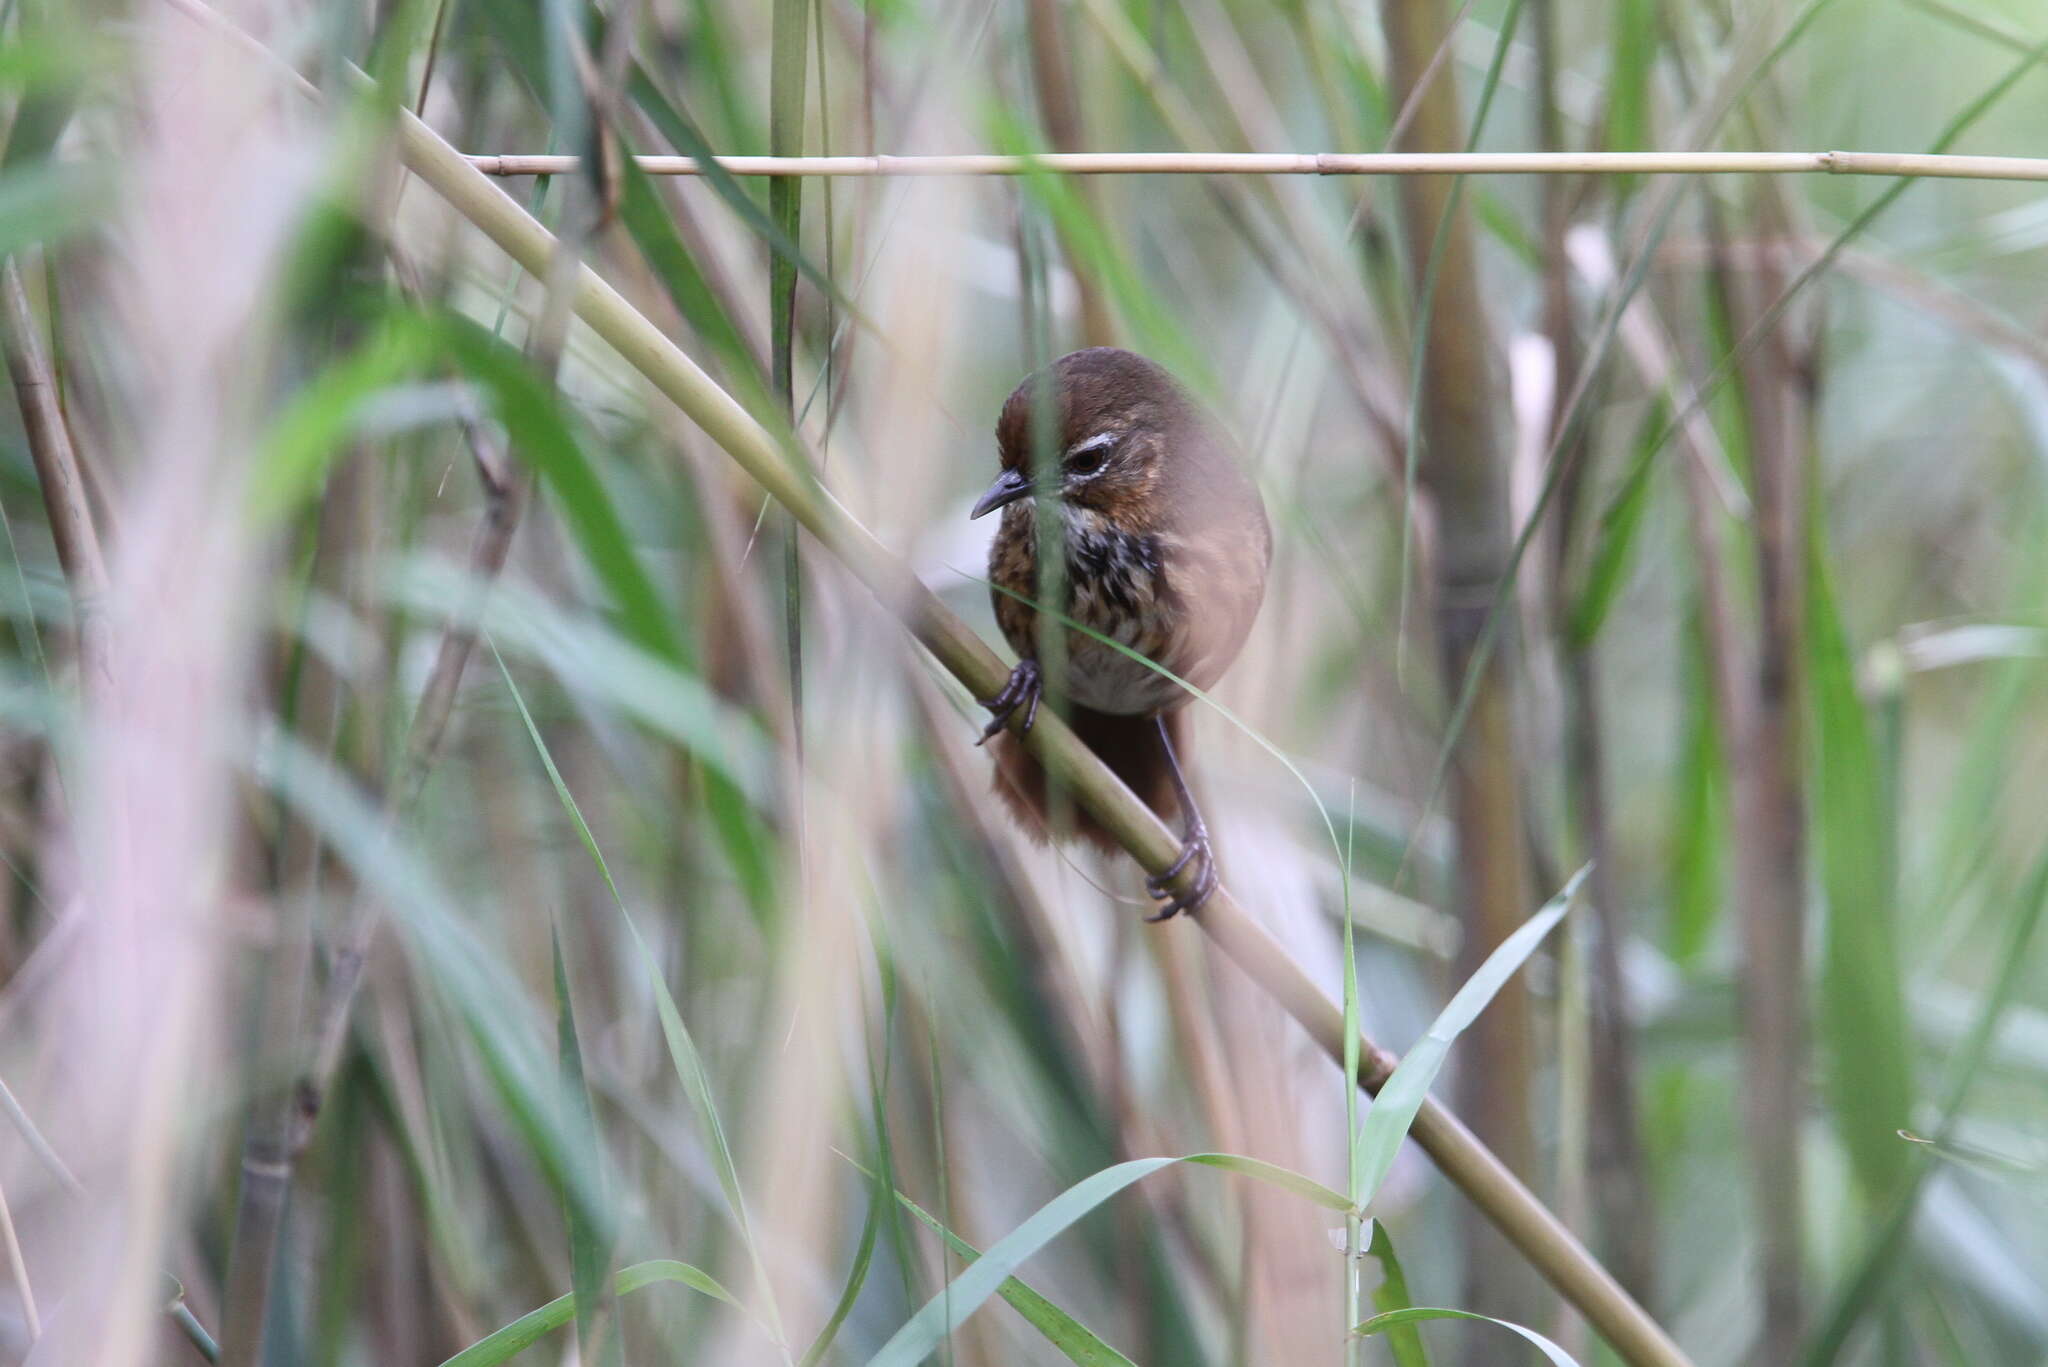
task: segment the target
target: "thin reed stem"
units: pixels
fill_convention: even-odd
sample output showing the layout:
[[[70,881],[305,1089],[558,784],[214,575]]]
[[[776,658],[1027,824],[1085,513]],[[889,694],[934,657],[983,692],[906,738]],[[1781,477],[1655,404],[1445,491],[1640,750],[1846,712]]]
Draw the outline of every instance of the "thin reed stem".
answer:
[[[1716,174],[1783,175],[1813,174],[2024,181],[2048,181],[2048,158],[1828,150],[1783,152],[1419,152],[1397,153],[1121,152],[783,157],[719,156],[716,164],[731,175],[776,177],[1015,176],[1044,172],[1084,175],[1154,174],[1283,176],[1304,175],[1595,175]],[[478,170],[497,176],[559,175],[577,170],[581,159],[573,155],[471,154],[466,159]],[[649,175],[692,176],[704,173],[696,157],[646,154],[634,160]]]

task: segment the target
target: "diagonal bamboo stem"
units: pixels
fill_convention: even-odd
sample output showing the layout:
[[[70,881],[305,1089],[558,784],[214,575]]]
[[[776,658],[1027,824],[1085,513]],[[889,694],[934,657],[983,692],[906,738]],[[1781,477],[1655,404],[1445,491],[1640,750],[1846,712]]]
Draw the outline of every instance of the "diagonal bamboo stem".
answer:
[[[2027,181],[2048,181],[2048,158],[1829,150],[1782,152],[1423,152],[1399,153],[1055,152],[1025,156],[990,154],[783,157],[721,156],[714,159],[729,175],[774,177],[1017,176],[1040,170],[1075,175],[1160,174],[1285,176],[1290,175],[1502,175],[1816,174]],[[561,175],[578,169],[576,155],[474,154],[465,159],[478,170],[497,176]],[[643,155],[634,160],[648,175],[693,176],[703,173],[699,161],[689,156]]]
[[[573,305],[578,316],[686,414],[877,596],[937,660],[976,697],[996,692],[1009,671],[987,645],[815,480],[810,470],[789,459],[782,444],[587,264],[580,271]],[[1556,1218],[1447,1110],[1432,1100],[1418,1114],[1411,1133],[1437,1165],[1634,1367],[1689,1367],[1689,1359]],[[552,235],[465,158],[415,117],[400,113],[398,148],[408,168],[528,271],[544,273],[554,252]],[[1178,856],[1179,839],[1054,716],[1042,713],[1025,742],[1070,793],[1151,873],[1164,872]],[[1343,1015],[1274,939],[1220,888],[1196,919],[1218,948],[1290,1013],[1332,1058],[1343,1057]],[[1395,1056],[1366,1041],[1361,1082],[1375,1092],[1393,1072]]]

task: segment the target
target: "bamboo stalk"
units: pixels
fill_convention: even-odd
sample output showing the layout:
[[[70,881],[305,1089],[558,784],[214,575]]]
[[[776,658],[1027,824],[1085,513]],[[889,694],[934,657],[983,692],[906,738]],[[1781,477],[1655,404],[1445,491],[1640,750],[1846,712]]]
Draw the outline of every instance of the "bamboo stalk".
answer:
[[[972,695],[987,696],[998,690],[1009,671],[989,647],[801,466],[786,456],[784,445],[587,264],[579,269],[573,307],[580,318],[700,427],[903,621],[912,634]],[[1639,1367],[1688,1367],[1689,1359],[1554,1216],[1449,1111],[1430,1099],[1418,1114],[1411,1134],[1447,1176],[1587,1318],[1626,1361]],[[553,254],[553,236],[465,158],[415,117],[400,112],[399,150],[409,169],[529,272],[544,273]],[[1152,874],[1166,870],[1178,856],[1179,839],[1052,714],[1042,712],[1025,742],[1058,781]],[[1300,1023],[1332,1058],[1342,1058],[1343,1014],[1267,931],[1244,912],[1225,889],[1219,889],[1195,919],[1214,943]],[[1395,1057],[1366,1041],[1362,1081],[1374,1091],[1391,1075]]]
[[[1158,174],[1279,176],[1288,175],[1492,175],[1817,174],[2048,182],[2048,158],[1829,150],[1784,152],[1425,152],[1391,153],[1054,152],[1023,156],[997,154],[830,156],[799,157],[719,156],[717,165],[731,175],[776,177],[1015,176],[1038,170],[1075,175]],[[470,165],[493,176],[561,175],[576,171],[581,161],[575,155],[469,154]],[[643,154],[634,161],[648,175],[693,176],[703,173],[695,157]]]

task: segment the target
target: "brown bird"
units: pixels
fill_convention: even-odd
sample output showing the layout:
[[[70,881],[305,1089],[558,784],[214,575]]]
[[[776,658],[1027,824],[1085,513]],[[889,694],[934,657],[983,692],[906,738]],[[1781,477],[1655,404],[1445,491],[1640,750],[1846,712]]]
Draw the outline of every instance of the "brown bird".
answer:
[[[1135,652],[1199,689],[1208,690],[1238,654],[1263,598],[1272,538],[1260,496],[1231,451],[1229,441],[1166,370],[1136,354],[1111,347],[1070,353],[1020,384],[1005,402],[995,430],[1002,471],[971,511],[972,518],[1004,510],[988,559],[995,617],[1020,660],[1000,694],[983,702],[994,715],[982,738],[996,737],[997,787],[1026,828],[1049,839],[1047,775],[1022,745],[1049,681],[1039,661],[1040,534],[1063,548],[1063,615]],[[1184,778],[1186,689],[1159,671],[1085,633],[1063,627],[1065,662],[1055,703],[1082,739],[1163,819],[1182,818],[1183,846],[1175,865],[1147,885],[1164,905],[1152,921],[1201,906],[1218,883],[1208,832]],[[1115,847],[1107,831],[1077,810],[1074,831],[1107,850]],[[1192,863],[1200,866],[1187,893],[1178,895],[1167,885]],[[1057,404],[1057,414],[1037,422],[1033,407],[1042,393]]]

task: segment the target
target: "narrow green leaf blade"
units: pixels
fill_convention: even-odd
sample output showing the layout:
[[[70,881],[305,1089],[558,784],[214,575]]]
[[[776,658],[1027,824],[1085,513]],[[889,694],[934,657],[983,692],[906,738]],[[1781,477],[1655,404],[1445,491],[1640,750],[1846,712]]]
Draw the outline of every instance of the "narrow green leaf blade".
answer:
[[[1459,990],[1418,1043],[1411,1048],[1377,1096],[1362,1125],[1359,1142],[1363,1175],[1358,1188],[1362,1205],[1370,1206],[1452,1045],[1565,914],[1588,870],[1583,867],[1547,904],[1503,941]]]
[[[1583,647],[1594,640],[1622,589],[1635,560],[1638,533],[1649,501],[1651,462],[1646,458],[1637,458],[1621,488],[1599,518],[1595,550],[1584,583],[1573,604],[1567,629],[1573,644]],[[1662,405],[1653,408],[1639,437],[1640,450],[1656,439],[1661,423]]]
[[[585,1359],[615,1365],[623,1350],[617,1333],[607,1333],[609,1317],[604,1283],[613,1245],[609,1207],[602,1205],[595,1212],[583,1210],[576,1202],[564,1202],[572,1275],[572,1292],[580,1353]],[[603,1195],[595,1122],[586,1081],[559,930],[551,934],[554,983],[558,1004],[557,1034],[565,1128],[571,1139],[570,1161],[587,1166],[593,1188]]]
[[[1383,1313],[1414,1309],[1405,1274],[1383,1221],[1375,1221],[1368,1252],[1381,1266],[1383,1279],[1372,1295],[1375,1307]],[[1410,1323],[1389,1324],[1383,1331],[1398,1367],[1430,1367],[1429,1357],[1419,1331]]]
[[[1090,1331],[1082,1323],[1014,1275],[1003,1282],[998,1294],[1078,1367],[1136,1367],[1130,1360]],[[908,1197],[898,1191],[895,1198],[920,1221],[939,1234],[958,1255],[970,1262],[981,1258],[981,1251],[962,1239]]]
[[[1536,1347],[1555,1367],[1580,1367],[1574,1358],[1556,1344],[1535,1331],[1514,1323],[1474,1312],[1434,1307],[1412,1307],[1377,1315],[1356,1327],[1353,1332],[1360,1336],[1371,1336],[1396,1327],[1434,1320],[1462,1320],[1491,1324],[1515,1333]]]
[[[441,1367],[494,1367],[516,1356],[548,1334],[566,1326],[574,1316],[574,1295],[565,1295],[522,1316],[445,1360]],[[671,1260],[650,1260],[621,1270],[613,1280],[613,1294],[622,1297],[655,1284],[678,1283],[730,1305],[738,1302],[711,1276],[688,1264]]]
[[[575,437],[551,387],[543,384],[524,358],[470,319],[445,314],[423,316],[422,321],[446,356],[490,392],[499,416],[512,437],[516,454],[539,471],[553,493],[574,539],[617,603],[629,635],[646,648],[671,660],[685,657],[673,627],[673,614],[634,552],[634,544],[596,470]]]
[[[1896,1133],[1911,1124],[1914,1089],[1899,940],[1897,894],[1897,833],[1890,797],[1893,785],[1855,678],[1854,662],[1834,598],[1818,517],[1810,534],[1807,640],[1810,714],[1815,742],[1816,833],[1827,906],[1820,978],[1819,1031],[1834,1116],[1864,1195],[1880,1203],[1900,1188],[1910,1157]]]
[[[1018,1266],[1083,1217],[1136,1182],[1167,1167],[1185,1163],[1240,1173],[1348,1211],[1350,1203],[1341,1195],[1301,1175],[1262,1161],[1226,1154],[1197,1154],[1180,1158],[1158,1157],[1132,1160],[1095,1172],[1044,1205],[949,1283],[907,1322],[871,1360],[867,1367],[915,1367],[978,1308],[999,1291]]]

